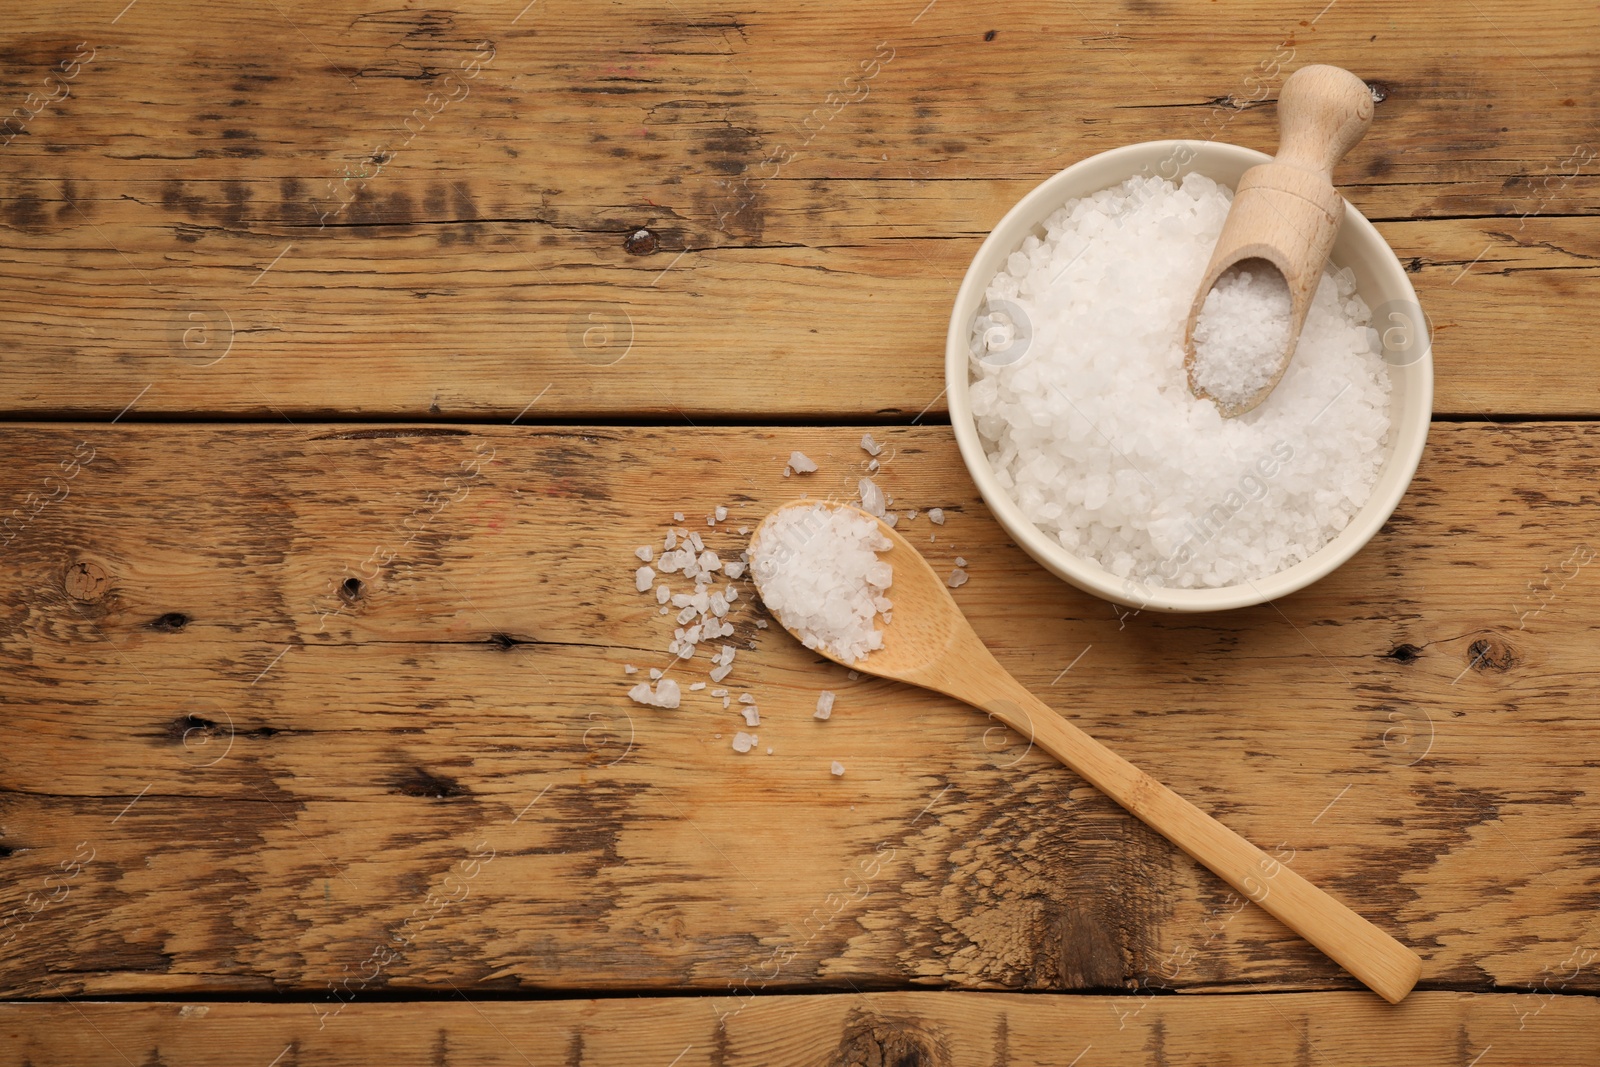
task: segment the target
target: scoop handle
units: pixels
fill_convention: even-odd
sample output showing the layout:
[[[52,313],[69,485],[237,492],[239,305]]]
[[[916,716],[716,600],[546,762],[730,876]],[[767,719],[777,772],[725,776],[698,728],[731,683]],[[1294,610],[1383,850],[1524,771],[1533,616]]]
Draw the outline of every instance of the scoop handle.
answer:
[[[1329,65],[1315,64],[1297,69],[1285,82],[1280,92],[1278,107],[1280,140],[1275,162],[1322,174],[1331,184],[1333,167],[1365,134],[1373,119],[1374,102],[1368,85],[1349,71]]]
[[[1035,743],[1305,939],[1390,1003],[1397,1003],[1409,993],[1420,976],[1421,959],[1400,942],[1310,882],[1064,719],[996,665],[1005,683],[980,697],[953,693],[987,711]]]

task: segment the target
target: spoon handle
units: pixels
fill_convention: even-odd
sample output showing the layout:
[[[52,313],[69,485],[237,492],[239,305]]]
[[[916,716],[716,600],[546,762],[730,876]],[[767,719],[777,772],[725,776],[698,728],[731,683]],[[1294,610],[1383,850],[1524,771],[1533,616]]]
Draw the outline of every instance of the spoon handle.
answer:
[[[996,665],[1008,684],[1004,693],[978,700],[961,696],[1020,732],[1026,733],[1038,745],[1316,947],[1389,1002],[1398,1003],[1413,987],[1421,973],[1421,959],[1404,945],[1088,735],[1032,695]]]

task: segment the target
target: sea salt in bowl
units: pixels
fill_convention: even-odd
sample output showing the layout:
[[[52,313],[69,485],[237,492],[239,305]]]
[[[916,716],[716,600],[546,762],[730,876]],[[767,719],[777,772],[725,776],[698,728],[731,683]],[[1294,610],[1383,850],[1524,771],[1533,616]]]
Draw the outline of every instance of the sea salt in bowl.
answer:
[[[1119,185],[1133,176],[1157,176],[1177,182],[1192,172],[1234,188],[1245,170],[1271,157],[1243,147],[1212,142],[1156,141],[1122,147],[1083,160],[1040,184],[1004,216],[977,252],[957,295],[947,336],[946,381],[951,420],[962,456],[986,503],[1009,534],[1038,562],[1067,582],[1110,601],[1133,608],[1177,612],[1216,611],[1259,604],[1293,593],[1329,574],[1361,549],[1388,520],[1407,488],[1421,458],[1431,417],[1432,367],[1427,323],[1402,265],[1376,229],[1349,205],[1331,257],[1334,267],[1348,269],[1354,276],[1356,293],[1371,309],[1390,383],[1389,427],[1375,484],[1342,531],[1304,559],[1273,574],[1236,585],[1182,588],[1115,574],[1094,559],[1067,549],[1028,519],[997,477],[974,419],[971,398],[973,325],[991,283],[1029,235],[1042,235],[1044,221],[1067,202]]]

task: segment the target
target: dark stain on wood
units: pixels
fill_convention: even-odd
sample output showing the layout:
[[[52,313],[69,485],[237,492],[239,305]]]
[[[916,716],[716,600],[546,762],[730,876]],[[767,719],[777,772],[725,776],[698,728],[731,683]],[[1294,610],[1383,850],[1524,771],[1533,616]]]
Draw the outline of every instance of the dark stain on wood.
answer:
[[[565,1067],[582,1067],[584,1052],[584,1039],[581,1030],[575,1029],[569,1040],[565,1060]]]
[[[1124,987],[1126,972],[1125,962],[1110,931],[1099,921],[1085,911],[1069,907],[1061,914],[1057,926],[1059,938],[1059,980],[1062,988],[1119,990]]]
[[[937,1029],[914,1017],[884,1014],[856,1009],[847,1016],[834,1062],[842,1067],[947,1067],[952,1061],[948,1039]]]
[[[1009,1038],[1009,1020],[1007,1014],[1003,1011],[998,1014],[995,1030],[993,1067],[1009,1067],[1010,1063]]]
[[[1391,659],[1403,665],[1410,665],[1420,658],[1422,650],[1416,646],[1408,643],[1402,643],[1397,645],[1381,658]]]
[[[457,780],[441,775],[437,775],[421,768],[414,768],[395,779],[393,791],[408,796],[441,799],[470,795],[470,791]]]
[[[1494,671],[1503,672],[1509,670],[1517,661],[1517,657],[1511,645],[1498,635],[1491,635],[1473,641],[1468,647],[1467,652],[1472,668],[1480,672]]]
[[[208,739],[218,734],[218,722],[190,713],[179,716],[171,721],[163,731],[163,735],[168,741],[182,745],[188,743],[192,735],[198,732]]]

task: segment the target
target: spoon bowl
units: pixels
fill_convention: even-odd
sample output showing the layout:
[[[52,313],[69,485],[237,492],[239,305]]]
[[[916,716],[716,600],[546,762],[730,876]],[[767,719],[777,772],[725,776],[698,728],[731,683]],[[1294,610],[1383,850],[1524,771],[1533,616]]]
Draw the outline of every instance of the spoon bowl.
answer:
[[[759,590],[763,589],[763,537],[769,535],[776,516],[787,508],[821,506],[847,509],[873,520],[892,546],[878,555],[893,568],[891,622],[880,625],[883,647],[857,659],[840,658],[823,646],[815,650],[846,667],[940,692],[983,710],[1046,751],[1321,950],[1392,1004],[1404,998],[1420,976],[1421,960],[1398,941],[1084,733],[1030,693],[997,662],[961,612],[947,586],[913,545],[881,520],[849,505],[802,499],[780,507],[761,523],[750,540],[751,574]],[[775,549],[779,567],[785,558]],[[776,611],[779,624],[790,627]]]

